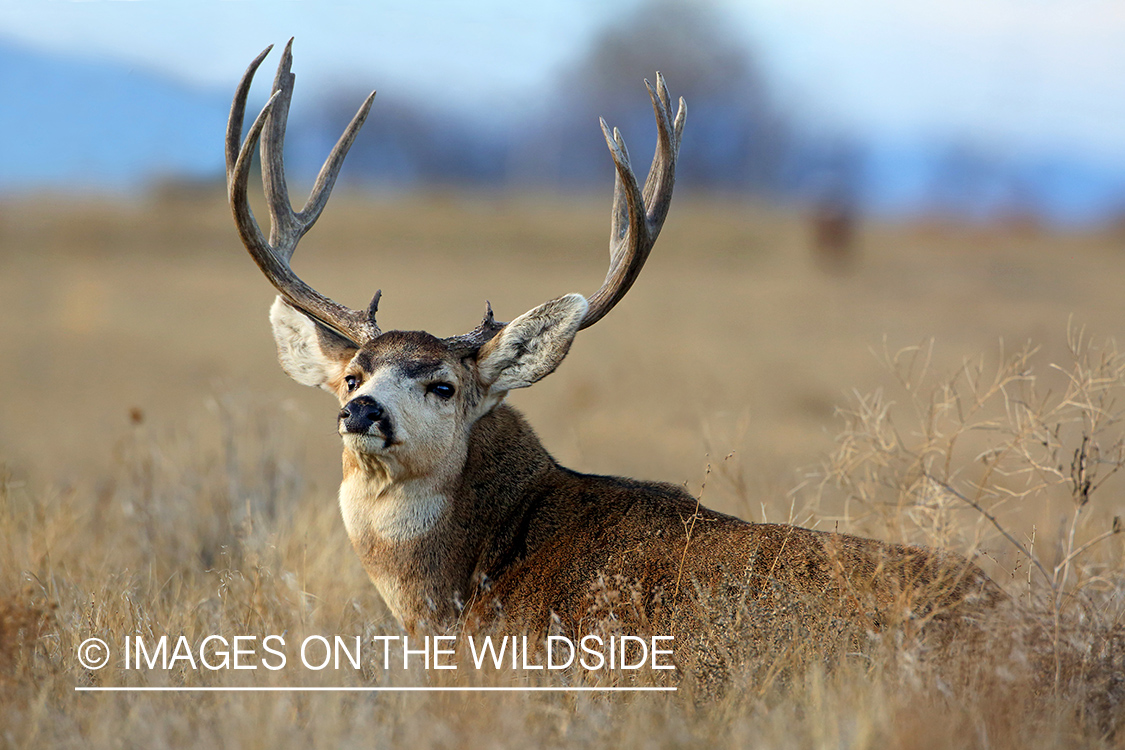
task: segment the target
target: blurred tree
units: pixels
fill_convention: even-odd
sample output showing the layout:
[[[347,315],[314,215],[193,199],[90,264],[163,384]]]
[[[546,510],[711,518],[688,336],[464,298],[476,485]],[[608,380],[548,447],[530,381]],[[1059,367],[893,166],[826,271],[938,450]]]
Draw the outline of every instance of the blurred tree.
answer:
[[[536,94],[545,104],[524,123],[474,123],[462,116],[418,102],[380,100],[353,147],[341,180],[406,188],[423,185],[544,184],[572,187],[612,185],[612,164],[598,125],[599,115],[623,131],[642,180],[655,146],[656,131],[643,80],[654,81],[657,69],[666,76],[673,100],[683,95],[690,107],[677,176],[678,182],[735,190],[775,191],[780,188],[788,128],[776,113],[745,42],[727,31],[731,26],[711,4],[686,0],[649,0],[594,38],[582,58],[561,75],[557,88]],[[328,95],[313,112],[291,118],[288,148],[293,175],[310,179],[367,92],[343,89]]]
[[[508,141],[494,133],[488,133],[462,118],[418,103],[377,98],[375,108],[349,153],[341,178],[346,183],[389,186],[395,189],[408,189],[417,186],[491,184],[503,182]],[[293,123],[290,151],[294,170],[309,176],[314,175],[353,115],[367,92],[342,91],[330,95],[309,117]]]
[[[623,131],[638,173],[646,171],[655,140],[653,116],[641,81],[654,81],[657,69],[665,75],[673,101],[682,95],[689,104],[689,124],[685,131],[677,177],[679,182],[725,188],[772,190],[777,186],[786,142],[786,128],[770,100],[746,41],[731,35],[731,26],[711,4],[686,0],[649,0],[595,37],[583,58],[561,77],[561,85],[542,127],[535,129],[535,143],[524,142],[514,157],[520,178],[572,183],[604,182],[612,169],[598,125],[599,115]]]

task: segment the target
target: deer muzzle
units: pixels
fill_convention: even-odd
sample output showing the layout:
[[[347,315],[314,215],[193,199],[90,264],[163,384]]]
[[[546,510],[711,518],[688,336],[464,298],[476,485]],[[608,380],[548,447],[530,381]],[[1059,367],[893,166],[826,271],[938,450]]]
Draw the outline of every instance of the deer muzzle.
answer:
[[[389,420],[385,409],[374,399],[369,396],[359,396],[346,404],[339,413],[338,418],[341,433],[362,434],[370,434],[373,426],[379,423],[380,429],[389,438]]]

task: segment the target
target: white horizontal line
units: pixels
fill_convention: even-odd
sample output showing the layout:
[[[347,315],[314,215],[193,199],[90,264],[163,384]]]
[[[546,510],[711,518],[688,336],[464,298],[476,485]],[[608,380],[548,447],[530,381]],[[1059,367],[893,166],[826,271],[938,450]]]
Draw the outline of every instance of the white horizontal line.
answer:
[[[119,686],[105,687],[89,687],[75,686],[75,692],[673,692],[677,691],[677,687],[592,687],[588,686],[572,687],[538,687],[534,686],[524,687],[338,687],[294,687],[290,686],[274,687],[173,687],[157,686],[123,687]]]

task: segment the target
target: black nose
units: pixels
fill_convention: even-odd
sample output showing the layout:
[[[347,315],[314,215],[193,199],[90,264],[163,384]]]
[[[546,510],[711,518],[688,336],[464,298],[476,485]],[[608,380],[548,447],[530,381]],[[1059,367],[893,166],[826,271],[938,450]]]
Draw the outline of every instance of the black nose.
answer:
[[[374,423],[384,418],[386,412],[379,403],[369,396],[360,396],[347,403],[339,412],[338,419],[343,425],[346,432],[353,433],[367,433]]]

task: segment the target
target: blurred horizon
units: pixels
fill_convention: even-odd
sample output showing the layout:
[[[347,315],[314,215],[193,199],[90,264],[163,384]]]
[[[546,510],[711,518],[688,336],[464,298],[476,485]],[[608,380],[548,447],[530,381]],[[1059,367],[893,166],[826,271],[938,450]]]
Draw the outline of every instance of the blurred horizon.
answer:
[[[277,45],[256,80],[250,108],[262,104],[281,47],[293,32],[297,82],[287,145],[288,168],[297,181],[310,179],[365,93],[377,88],[376,106],[341,175],[342,185],[403,192],[437,186],[474,189],[574,191],[606,187],[613,174],[596,118],[622,129],[640,172],[656,138],[642,79],[663,71],[673,98],[684,96],[690,106],[678,177],[682,185],[803,206],[831,204],[861,215],[984,222],[1029,221],[1067,228],[1121,222],[1125,208],[1125,12],[1102,0],[1074,4],[1045,0],[1030,6],[1009,0],[898,5],[882,0],[862,0],[842,8],[822,0],[714,0],[645,0],[546,2],[531,8],[506,0],[489,0],[469,10],[447,2],[420,11],[401,4],[205,3],[41,3],[15,0],[0,9],[0,196],[40,192],[140,194],[156,185],[222,183],[222,132],[233,88],[249,60],[269,42]]]

